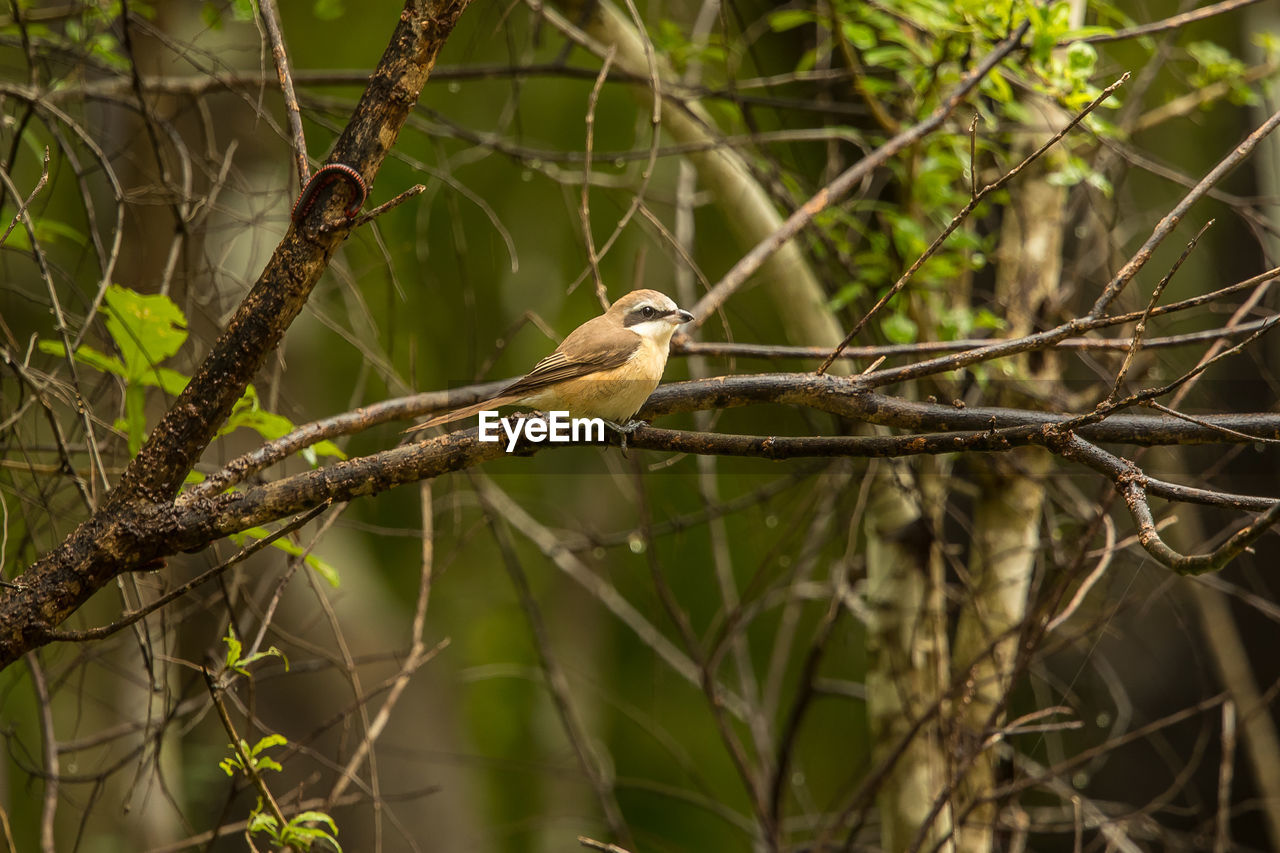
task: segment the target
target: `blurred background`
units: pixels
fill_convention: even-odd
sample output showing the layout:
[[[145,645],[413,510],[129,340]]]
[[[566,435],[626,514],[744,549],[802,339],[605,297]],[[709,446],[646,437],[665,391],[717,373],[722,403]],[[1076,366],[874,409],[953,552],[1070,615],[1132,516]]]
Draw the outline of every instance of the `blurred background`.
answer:
[[[327,811],[344,850],[569,850],[581,835],[636,851],[797,849],[1268,850],[1280,843],[1280,788],[1275,788],[1276,540],[1271,533],[1222,572],[1187,580],[1148,558],[1108,480],[1039,451],[905,460],[700,458],[583,446],[506,459],[338,507],[146,618],[99,641],[55,643],[0,673],[1,801],[9,850],[241,850],[257,792],[219,767],[230,742],[200,671],[225,665],[229,627],[249,651],[277,650],[226,681],[222,699],[242,738],[284,735],[265,780],[287,813]],[[927,117],[1010,27],[1032,15],[1032,35],[945,122],[859,182],[692,336],[695,341],[832,346],[910,266],[980,186],[999,178],[1127,71],[1130,81],[1054,149],[985,201],[855,340],[854,346],[898,345],[879,370],[928,358],[914,344],[1018,336],[1078,317],[1189,188],[1275,110],[1278,13],[1273,3],[1222,3],[1211,16],[1180,3],[660,2],[606,8],[652,46],[653,66],[620,41],[608,62],[578,43],[608,43],[600,7],[472,0],[370,193],[369,208],[421,182],[427,190],[351,234],[255,385],[259,413],[211,445],[196,470],[205,475],[289,428],[384,399],[519,375],[599,310],[583,223],[588,221],[609,298],[649,286],[689,307],[772,227],[756,204],[784,217],[889,138]],[[190,376],[285,234],[298,183],[262,10],[250,2],[15,2],[0,20],[0,146],[5,227],[37,183],[49,147],[48,179],[0,250],[0,562],[9,580],[71,532],[129,462],[131,418],[155,426],[171,390],[65,355],[65,340],[120,355],[100,298],[105,283],[168,301],[185,317],[186,342],[156,365]],[[1166,304],[1230,285],[1276,266],[1278,148],[1267,140],[1193,208],[1112,310],[1138,311],[1198,230],[1215,220],[1160,298]],[[312,164],[322,162],[385,48],[401,5],[383,0],[279,0],[278,9]],[[1112,389],[1133,325],[1089,333],[1116,346],[1066,346],[880,388],[907,399],[1086,413]],[[1277,451],[1268,443],[1109,449],[1158,477],[1226,492],[1276,495]],[[1171,406],[1187,413],[1276,411],[1276,342],[1266,335],[1212,368]],[[171,558],[162,572],[125,578],[96,596],[64,629],[99,627],[228,559],[262,532]],[[660,418],[662,427],[760,435],[856,435],[869,427],[803,407],[766,405]],[[1264,284],[1149,323],[1148,338],[1218,330],[1272,316],[1276,300]],[[1163,535],[1186,554],[1210,551],[1249,517],[1237,510],[1154,502]],[[1242,337],[1224,334],[1139,352],[1123,391],[1166,383]],[[665,379],[815,369],[818,360],[694,355],[676,348]],[[990,581],[1017,603],[987,632],[983,557],[1017,552],[1019,578]],[[349,458],[395,447],[406,421],[335,438]],[[333,462],[296,455],[245,486]],[[670,90],[655,132],[651,76]],[[876,367],[870,354],[836,364],[845,373]],[[424,608],[421,655],[414,656],[414,610]],[[1016,528],[1011,546],[983,533]]]

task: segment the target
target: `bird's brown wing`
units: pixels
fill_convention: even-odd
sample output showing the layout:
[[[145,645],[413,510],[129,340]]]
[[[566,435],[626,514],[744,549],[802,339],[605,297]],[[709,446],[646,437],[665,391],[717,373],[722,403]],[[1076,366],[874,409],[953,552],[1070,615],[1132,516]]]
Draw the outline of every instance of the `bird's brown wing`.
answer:
[[[568,336],[554,352],[536,364],[530,372],[500,392],[503,397],[526,397],[558,383],[618,367],[626,362],[641,344],[640,335],[622,328],[615,328],[600,322],[605,317],[599,317],[585,323]]]
[[[606,318],[602,316],[588,321],[571,333],[554,352],[536,364],[530,372],[503,389],[493,398],[437,415],[425,422],[403,431],[412,432],[462,419],[483,410],[513,403],[558,383],[618,367],[625,363],[640,345],[640,336],[633,332],[603,322]]]

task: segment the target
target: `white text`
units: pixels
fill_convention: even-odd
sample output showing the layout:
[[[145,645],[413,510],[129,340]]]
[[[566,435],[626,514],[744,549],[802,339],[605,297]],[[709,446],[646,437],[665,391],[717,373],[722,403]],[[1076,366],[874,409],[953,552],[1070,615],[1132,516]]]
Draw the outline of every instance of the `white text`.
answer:
[[[568,411],[550,411],[545,419],[537,417],[515,418],[501,418],[495,410],[486,410],[479,413],[479,437],[480,442],[493,443],[501,440],[498,430],[499,424],[507,439],[506,452],[513,452],[522,433],[529,442],[536,443],[544,442],[563,443],[585,441],[604,441],[604,421],[599,418],[571,418]]]

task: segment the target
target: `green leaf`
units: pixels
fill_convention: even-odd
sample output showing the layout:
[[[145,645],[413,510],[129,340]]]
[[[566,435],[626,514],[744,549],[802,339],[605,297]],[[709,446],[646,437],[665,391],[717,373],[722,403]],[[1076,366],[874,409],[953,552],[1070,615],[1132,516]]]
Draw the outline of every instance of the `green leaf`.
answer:
[[[340,575],[336,568],[331,564],[314,554],[308,554],[303,561],[335,589],[340,586]],[[242,547],[248,542],[249,536],[259,540],[267,538],[271,534],[266,528],[258,526],[244,530],[229,537],[234,543]],[[296,543],[284,538],[280,538],[272,541],[271,546],[276,548],[291,556],[300,556],[305,553],[305,549]]]
[[[223,638],[229,648],[225,657],[225,667],[246,676],[250,675],[247,666],[267,657],[280,657],[287,671],[289,666],[287,658],[279,648],[273,646],[264,651],[255,653],[242,658],[243,646],[235,635],[233,627],[229,625],[227,636]]]
[[[1000,331],[1005,328],[1005,321],[986,308],[978,310],[974,318],[974,328]]]
[[[1097,52],[1091,43],[1077,42],[1068,47],[1066,52],[1067,66],[1074,75],[1086,78],[1092,74],[1097,60]]]
[[[162,361],[175,354],[187,338],[185,317],[179,308],[165,295],[144,295],[114,284],[106,289],[103,311],[107,316],[107,329],[121,353],[126,370],[125,378],[129,381],[140,381]]]
[[[262,737],[258,742],[249,752],[252,757],[257,757],[260,752],[268,748],[276,746],[288,745],[287,738],[280,734],[274,733]]]
[[[306,564],[320,575],[331,587],[336,588],[340,587],[340,576],[338,571],[333,565],[313,554],[310,554],[305,559]]]
[[[334,821],[327,813],[319,811],[305,811],[294,817],[291,821],[302,823],[325,823],[335,835],[338,831]]]
[[[882,330],[888,340],[893,343],[902,344],[914,342],[917,338],[917,324],[903,314],[893,314],[881,321]]]
[[[161,367],[148,372],[139,380],[142,385],[161,388],[167,394],[174,397],[179,395],[190,381],[190,377],[168,368]]]
[[[280,840],[284,845],[292,844],[308,850],[315,841],[323,839],[341,853],[341,848],[335,837],[338,831],[335,823],[326,813],[314,811],[302,812],[290,820],[280,836]],[[322,823],[328,826],[328,830],[317,827],[305,826],[309,823]]]
[[[227,634],[223,639],[227,646],[227,652],[224,658],[224,666],[231,669],[237,668],[243,648],[242,644],[236,636],[233,626],[229,625]]]
[[[201,11],[201,19],[203,24],[208,28],[214,30],[221,30],[223,26],[222,14],[218,6],[211,2],[207,2],[203,4]]]
[[[66,239],[82,247],[87,245],[87,239],[83,230],[59,221],[46,218],[32,217],[32,228],[38,243],[49,243],[58,238]],[[26,227],[18,227],[11,232],[6,243],[10,248],[29,251],[33,248]],[[43,157],[43,152],[39,151],[39,156]]]
[[[264,756],[254,762],[254,768],[260,771],[267,770],[272,770],[278,772],[283,772],[283,767],[276,761],[268,756]]]
[[[345,14],[345,9],[343,0],[315,0],[313,7],[313,13],[319,21],[331,21],[341,17]]]
[[[255,4],[250,0],[231,0],[231,8],[234,19],[241,22],[246,22],[252,20],[256,14]]]
[[[68,224],[57,220],[46,218],[36,218],[33,223],[34,228],[37,238],[42,241],[49,241],[56,237],[60,237],[82,247],[88,245],[88,240],[83,229]]]
[[[246,389],[245,393],[235,405],[226,423],[218,432],[219,437],[242,427],[253,429],[267,440],[272,440],[285,436],[297,427],[292,421],[281,415],[269,412],[261,408],[256,390],[251,384]],[[346,454],[331,441],[324,440],[301,452],[313,467],[317,462],[316,456],[334,456],[345,460]]]
[[[271,440],[282,437],[293,430],[294,425],[287,417],[256,408],[234,410],[223,428],[219,430],[218,435],[223,435],[242,427],[250,428],[258,432],[264,439]]]
[[[249,823],[249,830],[251,833],[266,832],[275,837],[278,830],[278,823],[274,816],[261,811],[261,803],[259,800],[259,806],[251,815]]]
[[[103,353],[87,345],[82,345],[75,353],[76,360],[102,372],[124,377],[126,372],[125,366],[117,357]],[[44,339],[38,342],[37,347],[40,352],[65,358],[66,348],[62,341]]]
[[[1095,36],[1107,36],[1114,35],[1115,31],[1114,27],[1094,25],[1089,25],[1069,30],[1063,36],[1063,40],[1068,41],[1089,38]]]
[[[859,50],[865,51],[875,47],[879,41],[873,29],[869,26],[851,21],[846,20],[841,22],[841,33],[848,42]]]
[[[342,459],[346,459],[347,455],[331,441],[325,440],[298,451],[304,460],[314,468],[319,466],[319,456],[332,456]]]
[[[911,55],[909,51],[897,45],[886,45],[867,50],[864,54],[864,61],[868,66],[900,68],[910,63]]]
[[[797,73],[805,73],[813,70],[816,66],[818,54],[817,49],[809,49],[803,53],[797,64],[796,69]]]
[[[329,440],[324,440],[307,448],[308,451],[312,451],[315,455],[322,456],[331,456],[340,459],[346,459],[347,455],[336,444]],[[310,460],[312,465],[316,464],[314,460]]]
[[[118,357],[101,352],[83,343],[75,353],[75,360],[101,372],[128,379],[126,366]],[[150,387],[159,387],[171,396],[178,396],[190,381],[188,376],[168,368],[156,368],[133,380],[142,385]],[[65,358],[65,346],[61,341],[44,339],[38,342],[37,347],[40,352]]]
[[[780,10],[769,15],[769,24],[771,29],[777,33],[785,32],[805,25],[814,23],[817,19],[815,13],[805,10]]]

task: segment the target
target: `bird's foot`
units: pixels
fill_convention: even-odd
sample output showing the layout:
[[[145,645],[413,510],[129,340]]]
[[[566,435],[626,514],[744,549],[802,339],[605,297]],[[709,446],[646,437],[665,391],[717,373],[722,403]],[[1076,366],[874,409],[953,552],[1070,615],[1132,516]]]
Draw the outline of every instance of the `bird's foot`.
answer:
[[[645,425],[644,421],[633,419],[630,420],[624,425],[611,420],[602,418],[603,423],[620,434],[620,446],[623,457],[626,457],[627,441],[627,437],[633,433],[640,427]]]

